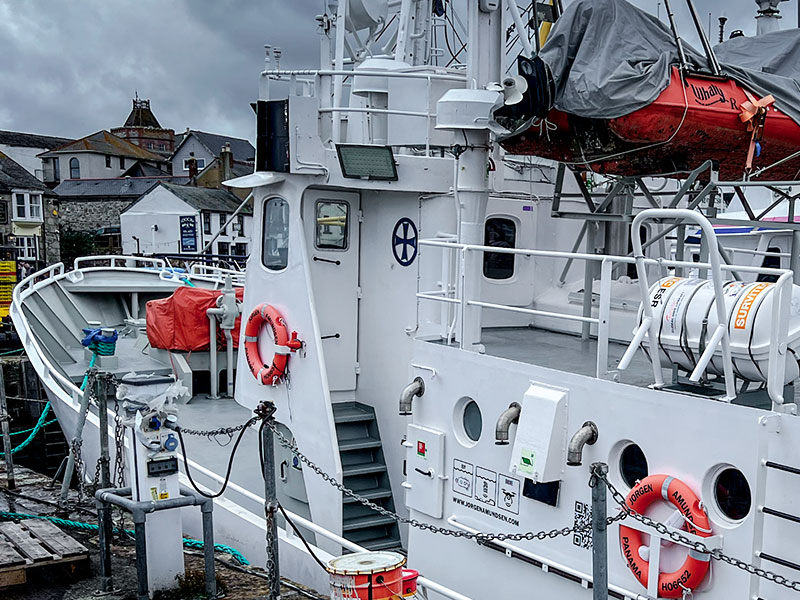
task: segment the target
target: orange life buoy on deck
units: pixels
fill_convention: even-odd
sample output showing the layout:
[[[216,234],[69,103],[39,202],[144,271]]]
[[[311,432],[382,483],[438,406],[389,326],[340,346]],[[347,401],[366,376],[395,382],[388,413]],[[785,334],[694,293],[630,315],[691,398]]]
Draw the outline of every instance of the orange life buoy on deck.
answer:
[[[251,371],[259,382],[266,385],[275,385],[283,381],[287,372],[289,353],[302,348],[303,344],[297,337],[297,332],[292,331],[290,335],[284,319],[277,309],[271,305],[265,303],[257,306],[251,313],[248,318],[245,329],[245,340],[244,344],[247,361]],[[268,325],[272,331],[276,348],[272,361],[269,365],[261,358],[258,346],[258,338],[262,325]]]
[[[671,476],[660,474],[649,476],[637,483],[631,490],[626,499],[626,506],[642,515],[652,503],[661,500],[669,502],[684,516],[688,532],[705,538],[712,534],[708,518],[698,498],[686,484]],[[700,585],[708,571],[711,559],[710,555],[691,550],[681,567],[672,572],[660,573],[658,581],[658,598],[682,598],[685,590],[694,590]],[[629,568],[643,586],[648,588],[649,562],[640,555],[640,549],[644,545],[643,532],[621,525],[619,531],[622,552]]]

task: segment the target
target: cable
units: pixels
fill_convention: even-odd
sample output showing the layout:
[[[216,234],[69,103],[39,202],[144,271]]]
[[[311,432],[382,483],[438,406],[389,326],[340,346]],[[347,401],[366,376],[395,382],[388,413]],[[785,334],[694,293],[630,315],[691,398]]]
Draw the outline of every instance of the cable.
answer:
[[[225,478],[221,488],[216,493],[210,494],[200,489],[191,476],[186,450],[180,427],[175,429],[178,435],[184,462],[184,466],[187,477],[192,487],[201,495],[207,498],[212,499],[219,497],[223,494],[230,480],[233,462],[238,447],[247,429],[255,423],[258,419],[254,417],[247,422],[246,426],[242,428],[231,451],[228,462]]]
[[[323,563],[317,556],[312,549],[310,545],[306,540],[295,524],[293,523],[280,503],[278,503],[278,508],[286,521],[292,528],[316,563],[324,570],[329,573],[330,573],[328,566]]]

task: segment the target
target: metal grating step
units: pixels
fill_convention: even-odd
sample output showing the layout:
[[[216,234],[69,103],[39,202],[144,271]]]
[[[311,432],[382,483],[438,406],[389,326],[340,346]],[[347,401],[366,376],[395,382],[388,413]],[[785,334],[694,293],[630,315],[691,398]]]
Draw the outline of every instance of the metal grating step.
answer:
[[[356,491],[359,495],[372,501],[388,498],[392,496],[391,490],[384,488],[373,488],[360,491]],[[359,502],[351,497],[344,494],[343,499],[344,504],[355,504]]]
[[[373,513],[372,515],[350,519],[346,519],[343,523],[343,531],[350,531],[366,529],[387,525],[394,524],[395,520],[391,517],[381,515],[377,513]]]
[[[358,464],[346,466],[343,466],[343,477],[359,476],[364,475],[382,473],[386,472],[387,468],[385,464],[373,463],[368,463],[364,464]]]
[[[359,438],[340,440],[338,444],[341,452],[367,449],[380,448],[382,445],[381,441],[374,438],[369,437],[365,438]]]
[[[334,420],[335,423],[349,423],[373,421],[375,418],[373,410],[363,405],[354,402],[352,403],[341,403],[332,405]]]

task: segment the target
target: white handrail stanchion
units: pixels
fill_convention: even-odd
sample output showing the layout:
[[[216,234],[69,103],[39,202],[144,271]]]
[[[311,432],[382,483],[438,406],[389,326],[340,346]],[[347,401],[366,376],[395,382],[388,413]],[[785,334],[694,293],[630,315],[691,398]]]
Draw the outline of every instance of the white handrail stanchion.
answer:
[[[598,312],[597,344],[597,362],[596,375],[599,379],[605,377],[608,371],[609,329],[611,289],[611,280],[613,264],[611,260],[604,260],[601,264],[600,290]]]
[[[707,218],[695,211],[687,209],[646,209],[637,214],[631,226],[631,238],[641,293],[643,313],[652,319],[653,313],[650,301],[640,230],[645,221],[660,218],[694,222],[700,226],[708,247],[715,298],[717,321],[720,325],[727,323],[727,317],[724,300],[719,248],[713,226]],[[728,330],[724,326],[719,340],[722,346],[723,363],[726,391],[725,401],[732,401],[736,396],[735,383]],[[663,384],[659,353],[657,349],[658,324],[652,320],[648,335],[651,351],[651,358],[657,386]],[[699,364],[692,376],[698,372]]]

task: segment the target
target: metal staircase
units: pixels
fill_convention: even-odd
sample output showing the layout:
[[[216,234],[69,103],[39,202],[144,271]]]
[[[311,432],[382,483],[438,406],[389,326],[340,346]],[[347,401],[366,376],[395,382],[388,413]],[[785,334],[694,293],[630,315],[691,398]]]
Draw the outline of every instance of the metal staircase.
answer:
[[[333,412],[343,472],[343,485],[387,509],[394,512],[394,504],[374,408],[357,402],[333,403]],[[342,536],[371,550],[399,548],[401,544],[397,523],[390,517],[384,517],[347,496],[343,496],[343,507]]]

